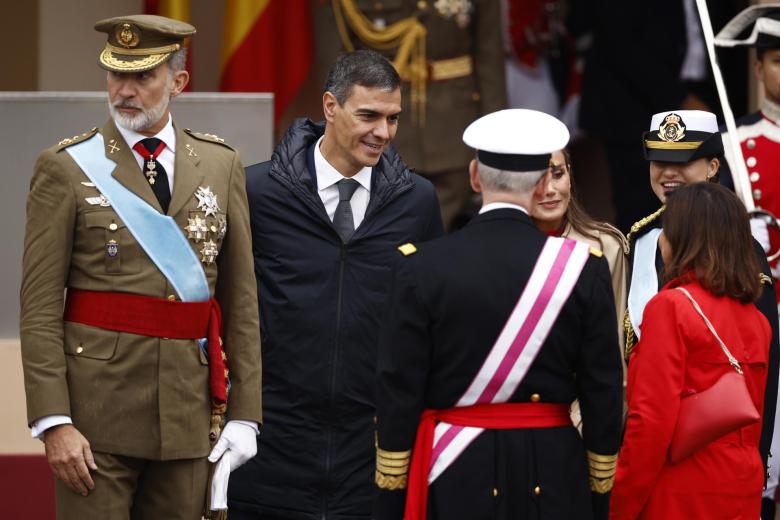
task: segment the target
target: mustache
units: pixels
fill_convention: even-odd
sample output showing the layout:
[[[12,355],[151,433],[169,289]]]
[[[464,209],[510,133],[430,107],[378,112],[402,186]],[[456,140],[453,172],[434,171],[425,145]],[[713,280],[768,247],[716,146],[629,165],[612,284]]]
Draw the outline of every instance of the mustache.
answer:
[[[138,103],[125,99],[121,99],[112,104],[113,107],[117,109],[143,109],[143,107]]]

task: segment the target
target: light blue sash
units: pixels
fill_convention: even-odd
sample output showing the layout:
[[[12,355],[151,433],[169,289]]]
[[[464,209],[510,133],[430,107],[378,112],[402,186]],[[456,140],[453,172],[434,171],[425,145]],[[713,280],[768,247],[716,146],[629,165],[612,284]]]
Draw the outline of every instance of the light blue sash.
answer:
[[[642,322],[644,309],[649,300],[658,293],[658,276],[655,263],[658,240],[662,228],[653,228],[635,242],[630,289],[628,299],[628,309],[632,327],[637,338],[640,338],[641,332],[640,327]]]
[[[170,282],[182,301],[207,301],[210,297],[209,285],[202,265],[185,236],[172,217],[160,214],[142,199],[125,187],[111,175],[117,164],[105,156],[103,136],[98,133],[93,137],[66,149],[80,168],[96,187],[109,201],[114,210],[152,261]]]

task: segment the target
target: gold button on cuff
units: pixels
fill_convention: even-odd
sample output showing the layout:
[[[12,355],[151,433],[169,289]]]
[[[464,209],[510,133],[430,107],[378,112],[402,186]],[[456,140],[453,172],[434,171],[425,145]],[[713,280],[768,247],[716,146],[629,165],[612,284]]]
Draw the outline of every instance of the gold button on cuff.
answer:
[[[534,494],[538,496],[541,494],[541,487],[537,485],[533,490]]]
[[[109,229],[112,231],[116,231],[118,229],[118,225],[117,224],[112,222],[109,226]]]
[[[532,402],[539,402],[541,398],[539,394],[537,393],[535,393],[530,396],[531,403]]]
[[[81,346],[77,347],[76,352],[77,354],[81,354],[84,350],[83,346],[79,345]]]

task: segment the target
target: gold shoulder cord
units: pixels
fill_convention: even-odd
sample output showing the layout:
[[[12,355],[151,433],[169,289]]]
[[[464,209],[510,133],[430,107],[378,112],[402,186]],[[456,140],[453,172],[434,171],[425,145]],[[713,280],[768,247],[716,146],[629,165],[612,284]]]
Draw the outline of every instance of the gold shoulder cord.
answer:
[[[632,354],[636,341],[635,333],[631,323],[630,316],[628,308],[625,309],[623,320],[623,325],[625,340],[625,344],[624,357],[627,363]]]
[[[348,51],[355,51],[347,29],[347,25],[363,43],[374,49],[386,50],[398,48],[393,64],[402,79],[411,83],[412,120],[424,127],[427,68],[425,43],[427,31],[425,27],[413,16],[401,20],[384,29],[376,28],[355,5],[354,0],[332,0],[333,8],[337,26],[342,42]]]
[[[655,212],[648,216],[643,218],[637,222],[632,225],[630,231],[626,236],[626,240],[628,243],[630,248],[631,241],[636,234],[637,233],[649,224],[655,221],[663,213],[665,209],[665,204]]]
[[[589,469],[589,478],[591,490],[596,493],[603,494],[608,493],[613,487],[617,463],[618,455],[601,455],[590,451],[586,451]]]

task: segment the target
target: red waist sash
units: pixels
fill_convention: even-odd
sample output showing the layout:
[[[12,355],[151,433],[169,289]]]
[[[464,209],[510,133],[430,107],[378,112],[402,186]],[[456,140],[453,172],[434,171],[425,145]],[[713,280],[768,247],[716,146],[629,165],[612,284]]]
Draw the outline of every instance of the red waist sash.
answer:
[[[404,516],[405,520],[425,520],[427,511],[428,479],[433,448],[434,433],[437,422],[445,422],[453,425],[491,429],[512,429],[545,428],[572,425],[569,413],[569,405],[556,403],[497,403],[495,404],[483,404],[439,410],[428,409],[423,412],[418,426],[414,448],[412,454]]]
[[[227,400],[226,368],[221,337],[222,321],[220,306],[214,298],[207,301],[195,302],[183,302],[117,292],[90,291],[68,288],[63,320],[104,329],[153,337],[180,339],[208,338],[209,374],[211,399],[223,405]]]

